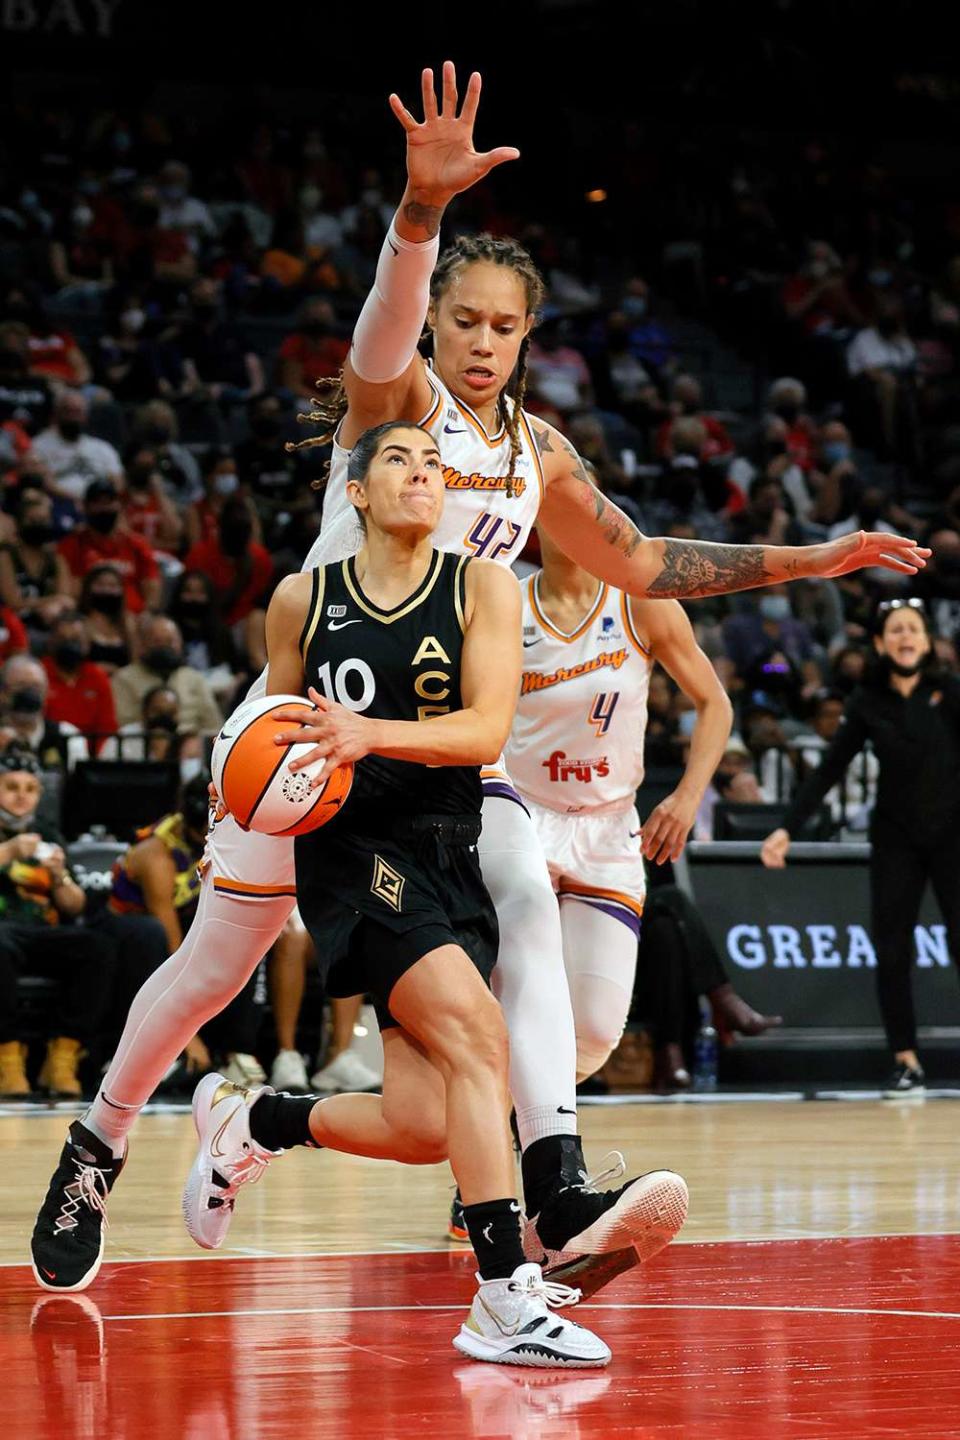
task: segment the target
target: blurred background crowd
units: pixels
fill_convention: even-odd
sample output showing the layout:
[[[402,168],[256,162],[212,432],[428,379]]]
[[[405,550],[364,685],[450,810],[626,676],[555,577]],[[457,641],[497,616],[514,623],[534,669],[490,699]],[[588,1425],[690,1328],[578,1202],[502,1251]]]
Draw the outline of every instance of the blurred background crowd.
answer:
[[[402,183],[402,144],[379,93],[226,91],[215,83],[137,85],[125,79],[59,94],[56,83],[8,85],[0,105],[0,745],[35,757],[50,834],[131,842],[135,829],[176,811],[176,786],[203,775],[211,736],[264,662],[264,613],[275,583],[301,563],[318,528],[323,451],[289,452],[318,381],[337,375]],[[802,105],[788,124],[684,123],[684,88],[658,127],[628,114],[564,113],[553,140],[451,207],[445,235],[484,228],[522,240],[544,273],[549,291],[529,358],[528,407],[566,432],[602,486],[647,533],[743,542],[808,543],[865,527],[915,535],[933,548],[932,562],[911,588],[928,602],[943,667],[960,669],[960,215],[955,166],[916,163],[916,146],[891,139],[889,123],[852,129],[806,122]],[[899,592],[890,572],[865,572],[837,582],[809,582],[690,606],[697,634],[736,704],[736,731],[697,821],[698,839],[722,835],[729,808],[785,802],[837,730],[845,698],[861,674],[876,600]],[[651,684],[648,766],[666,773],[681,764],[694,717],[662,673]],[[818,834],[862,833],[877,777],[869,754],[830,797]],[[917,73],[897,80],[900,131],[915,129],[917,105],[956,104]],[[721,109],[732,86],[689,66],[699,114]],[[490,144],[514,140],[503,80],[485,116]],[[415,91],[415,68],[391,81]]]

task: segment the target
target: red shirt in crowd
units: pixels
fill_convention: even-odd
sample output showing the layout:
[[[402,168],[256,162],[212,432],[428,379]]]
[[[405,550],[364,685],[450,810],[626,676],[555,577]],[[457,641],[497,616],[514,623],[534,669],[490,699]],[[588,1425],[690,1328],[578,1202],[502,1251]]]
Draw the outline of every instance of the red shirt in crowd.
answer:
[[[4,663],[11,655],[28,651],[28,639],[26,631],[21,621],[14,611],[8,607],[0,605],[0,663]]]
[[[220,601],[233,590],[239,579],[238,560],[224,554],[217,540],[200,540],[192,546],[185,557],[184,566],[186,570],[200,570],[208,576]],[[247,552],[250,562],[249,577],[223,618],[229,626],[247,617],[265,591],[273,575],[273,562],[268,551],[256,542],[250,542]]]
[[[40,374],[52,379],[73,383],[77,378],[70,356],[78,347],[72,332],[56,330],[44,335],[32,333],[29,338],[29,368],[32,374]]]
[[[47,656],[41,661],[50,681],[45,713],[47,719],[71,724],[84,733],[110,734],[116,732],[116,715],[113,695],[108,674],[97,664],[87,660],[83,661],[74,675],[67,677],[58,670],[51,657]]]
[[[81,580],[93,566],[105,563],[113,564],[123,574],[125,585],[125,602],[127,610],[136,613],[143,609],[144,603],[141,588],[144,581],[155,579],[159,574],[159,566],[148,544],[138,536],[120,530],[105,536],[83,524],[59,542],[58,548],[72,574]]]
[[[342,367],[349,352],[349,341],[335,336],[326,336],[316,340],[300,332],[294,332],[282,342],[279,353],[280,359],[296,361],[301,365],[304,384],[313,387],[318,379],[331,377],[337,374]]]

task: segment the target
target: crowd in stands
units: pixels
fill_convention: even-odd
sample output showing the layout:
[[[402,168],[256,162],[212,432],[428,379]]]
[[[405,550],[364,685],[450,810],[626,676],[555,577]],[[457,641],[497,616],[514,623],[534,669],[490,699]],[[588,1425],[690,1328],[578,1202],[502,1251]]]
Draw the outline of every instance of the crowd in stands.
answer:
[[[287,449],[316,385],[340,370],[399,189],[393,174],[346,150],[338,159],[317,126],[260,122],[194,151],[177,116],[48,106],[17,118],[24,144],[0,165],[0,750],[27,754],[63,797],[79,766],[123,761],[172,763],[184,785],[202,775],[211,736],[265,662],[264,612],[276,581],[301,563],[318,528],[323,451]],[[529,189],[530,213],[515,213],[489,185],[452,207],[450,229],[486,226],[517,235],[546,274],[548,298],[530,350],[527,406],[567,433],[606,492],[648,533],[743,543],[811,543],[862,527],[916,535],[933,548],[932,562],[912,586],[928,602],[944,667],[960,669],[960,226],[950,206],[915,207],[883,167],[830,141],[807,139],[782,166],[727,155],[702,176],[701,204],[683,206],[683,176],[661,174],[663,196],[643,192],[644,166],[624,167],[621,204],[664,243],[617,230],[541,224]],[[810,582],[691,605],[697,634],[736,704],[737,727],[697,823],[697,838],[711,838],[717,804],[784,801],[836,732],[844,699],[861,675],[875,602],[903,583],[886,571]],[[651,683],[648,765],[681,764],[694,716],[663,674]],[[829,799],[833,828],[863,829],[876,775],[871,758]],[[71,836],[69,813],[52,814],[49,845]],[[45,917],[70,918],[56,891],[59,855]],[[15,827],[0,844],[22,855]]]

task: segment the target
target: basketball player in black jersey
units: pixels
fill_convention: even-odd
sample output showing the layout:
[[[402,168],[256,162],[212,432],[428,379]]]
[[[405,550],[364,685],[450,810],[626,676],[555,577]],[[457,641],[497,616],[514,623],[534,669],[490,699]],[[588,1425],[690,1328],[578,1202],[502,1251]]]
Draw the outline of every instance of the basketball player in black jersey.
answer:
[[[480,1287],[454,1346],[472,1358],[524,1365],[605,1366],[611,1352],[593,1333],[549,1313],[547,1306],[574,1303],[580,1292],[544,1281],[539,1267],[524,1260],[509,1127],[508,1042],[502,1014],[486,983],[497,957],[498,923],[476,859],[482,795],[479,766],[498,759],[512,723],[521,670],[519,586],[505,567],[434,549],[430,539],[442,511],[444,484],[439,452],[431,433],[407,422],[389,422],[365,433],[351,453],[348,490],[366,535],[356,558],[289,577],[278,588],[267,615],[268,693],[308,693],[322,715],[318,722],[333,752],[356,765],[353,788],[341,812],[324,827],[296,841],[297,892],[301,915],[314,940],[329,994],[372,993],[384,1032],[384,1094],[325,1098],[276,1095],[267,1087],[244,1091],[213,1074],[200,1083],[193,1106],[202,1143],[183,1197],[188,1230],[204,1244],[204,1213],[233,1204],[240,1184],[257,1176],[276,1153],[296,1143],[421,1164],[449,1157],[463,1197],[466,1223],[478,1262]]]

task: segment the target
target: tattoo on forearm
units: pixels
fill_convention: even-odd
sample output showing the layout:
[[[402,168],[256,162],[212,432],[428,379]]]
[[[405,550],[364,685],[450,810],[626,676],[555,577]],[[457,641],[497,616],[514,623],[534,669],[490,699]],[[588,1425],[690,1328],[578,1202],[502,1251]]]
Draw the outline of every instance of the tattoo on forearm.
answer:
[[[633,522],[615,506],[607,500],[591,478],[575,448],[561,437],[561,445],[570,457],[570,475],[589,491],[594,510],[594,517],[600,526],[605,542],[628,558],[632,556],[644,538]]]
[[[403,217],[413,226],[424,229],[431,238],[439,233],[442,215],[442,208],[433,206],[425,205],[415,201],[409,201],[403,207]]]
[[[664,543],[663,565],[660,573],[648,587],[647,594],[681,599],[734,592],[762,585],[774,578],[765,567],[763,546],[742,546],[667,539]]]

